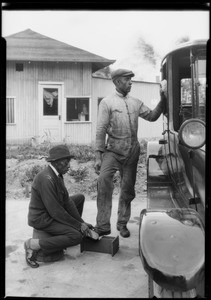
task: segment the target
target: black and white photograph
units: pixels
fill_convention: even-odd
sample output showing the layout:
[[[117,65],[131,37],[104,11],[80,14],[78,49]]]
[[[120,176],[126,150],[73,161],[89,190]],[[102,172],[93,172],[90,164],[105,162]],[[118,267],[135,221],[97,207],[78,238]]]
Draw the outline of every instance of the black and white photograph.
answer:
[[[207,206],[206,185],[206,101],[208,97],[208,52],[210,20],[209,3],[197,9],[91,9],[24,9],[11,9],[4,3],[1,10],[2,44],[5,48],[5,106],[5,270],[4,297],[52,298],[208,298],[210,277],[205,271],[206,210]]]

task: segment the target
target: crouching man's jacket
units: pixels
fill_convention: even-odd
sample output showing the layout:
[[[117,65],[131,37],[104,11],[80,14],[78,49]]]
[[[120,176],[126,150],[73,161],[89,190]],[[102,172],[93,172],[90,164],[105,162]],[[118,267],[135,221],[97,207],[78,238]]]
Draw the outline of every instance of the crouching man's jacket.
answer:
[[[43,229],[49,225],[54,220],[63,224],[71,226],[80,231],[81,225],[84,221],[80,216],[74,203],[70,198],[67,190],[62,181],[62,179],[57,176],[50,166],[49,166],[37,174],[33,182],[31,192],[31,198],[29,206],[28,221],[28,225],[39,230],[39,229]]]

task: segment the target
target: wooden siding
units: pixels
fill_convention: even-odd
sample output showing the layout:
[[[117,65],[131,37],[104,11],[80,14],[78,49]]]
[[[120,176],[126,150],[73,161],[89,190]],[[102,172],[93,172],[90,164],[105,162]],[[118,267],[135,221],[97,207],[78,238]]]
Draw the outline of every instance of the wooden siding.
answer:
[[[92,140],[93,144],[95,143],[96,133],[97,120],[98,112],[98,99],[101,98],[102,98],[110,94],[113,89],[113,84],[111,80],[107,79],[95,78],[93,76],[92,81],[92,97],[91,101],[92,105]]]
[[[65,105],[65,96],[91,96],[91,63],[69,63],[67,62],[63,63],[41,62],[23,62],[24,68],[22,72],[15,71],[16,61],[7,61],[6,87],[6,94],[8,97],[12,96],[16,97],[16,123],[13,125],[7,125],[6,131],[7,143],[14,143],[16,142],[21,143],[30,142],[32,137],[37,137],[38,133],[39,116],[38,105],[38,82],[59,82],[64,83],[64,94],[63,105]],[[78,136],[78,130],[75,130],[75,127],[71,127],[73,131],[71,134],[74,138]],[[87,132],[82,130],[81,135],[87,138]],[[69,123],[64,125],[68,127]]]
[[[92,78],[92,88],[93,92],[92,95],[92,118],[93,122],[92,131],[92,140],[95,140],[97,120],[98,110],[98,98],[102,98],[112,93],[116,89],[112,81],[108,79],[96,78]],[[153,109],[157,104],[156,100],[159,100],[160,96],[159,95],[159,83],[142,82],[138,81],[133,81],[132,89],[130,93],[131,95],[140,99],[148,106]],[[149,122],[139,117],[139,121],[138,138],[140,139],[145,138],[149,138],[160,137],[162,131],[163,125],[163,121],[162,116],[155,122]]]
[[[65,140],[67,143],[74,144],[79,144],[90,145],[91,143],[92,124],[91,122],[76,122],[78,123],[73,123],[65,124]]]
[[[91,73],[91,63],[70,63],[34,62],[23,62],[24,68],[22,72],[15,71],[15,61],[7,61],[7,76],[6,80],[7,88],[6,93],[8,97],[15,97],[16,114],[15,115],[15,124],[8,124],[6,127],[6,136],[8,144],[15,143],[30,143],[33,137],[38,139],[39,121],[39,94],[38,87],[40,82],[49,83],[63,83],[64,88],[62,101],[63,109],[66,104],[66,97],[83,96],[90,97],[90,122],[65,122],[66,115],[62,117],[63,122],[62,129],[63,134],[61,141],[65,141],[78,144],[94,144],[95,140],[98,110],[98,99],[106,96],[113,92],[115,88],[111,80],[98,78],[92,78]],[[132,86],[131,95],[140,98],[147,105],[151,108],[154,108],[156,104],[155,99],[159,99],[159,83],[137,82],[134,81]],[[151,123],[140,118],[138,135],[139,139],[160,136],[162,129],[162,116],[158,121]],[[66,110],[62,109],[63,113]]]

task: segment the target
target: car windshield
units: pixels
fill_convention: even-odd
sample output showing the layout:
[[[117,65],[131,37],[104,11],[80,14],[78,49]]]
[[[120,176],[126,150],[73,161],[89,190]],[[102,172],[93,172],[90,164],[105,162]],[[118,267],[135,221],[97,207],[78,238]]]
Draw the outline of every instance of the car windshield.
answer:
[[[194,60],[192,78],[182,78],[180,82],[181,90],[181,104],[180,109],[181,107],[180,113],[183,117],[183,121],[192,118],[198,118],[205,121],[206,105],[206,61],[205,57],[201,56],[197,56]]]

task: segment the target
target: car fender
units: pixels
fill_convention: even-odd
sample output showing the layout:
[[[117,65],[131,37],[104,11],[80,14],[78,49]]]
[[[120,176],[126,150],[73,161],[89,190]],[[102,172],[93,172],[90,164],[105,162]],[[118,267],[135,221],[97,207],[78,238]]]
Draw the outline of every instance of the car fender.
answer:
[[[174,204],[172,203],[173,187],[172,181],[170,177],[169,178],[169,173],[166,159],[165,154],[165,149],[163,144],[159,144],[159,141],[153,141],[148,143],[147,148],[147,208],[159,208],[174,207]]]
[[[143,209],[140,215],[139,240],[139,253],[145,270],[152,279],[159,285],[167,289],[177,291],[187,291],[196,287],[198,283],[203,280],[204,272],[204,229],[203,224],[198,213],[192,209],[171,208],[164,210],[157,210]]]

